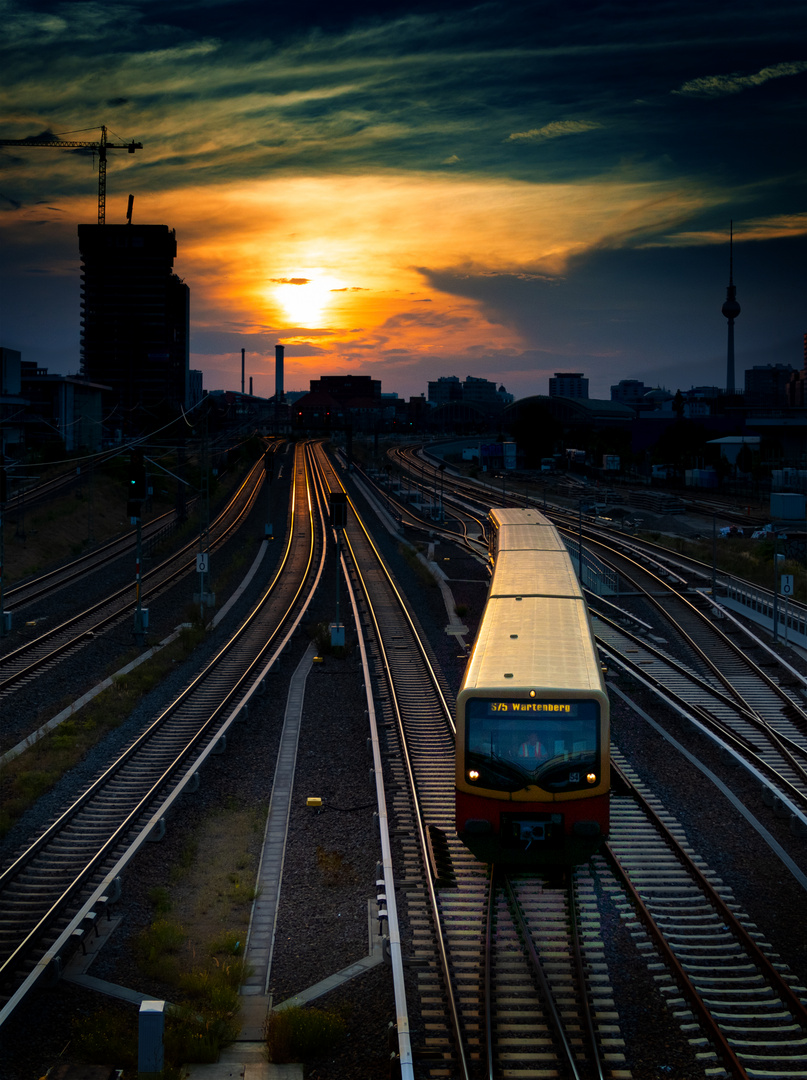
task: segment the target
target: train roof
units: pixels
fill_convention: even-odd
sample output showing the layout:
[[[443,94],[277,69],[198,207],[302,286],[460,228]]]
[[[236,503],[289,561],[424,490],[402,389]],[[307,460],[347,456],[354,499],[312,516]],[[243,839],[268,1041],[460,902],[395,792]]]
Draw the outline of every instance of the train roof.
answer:
[[[604,690],[601,668],[589,623],[585,601],[581,599],[523,596],[490,598],[466,671],[461,690],[495,694],[527,688],[543,693],[576,691],[584,695]]]
[[[582,592],[574,569],[565,547],[561,542],[561,550],[512,550],[500,551],[495,563],[493,576],[489,591],[489,597],[519,596],[536,596],[582,598]]]
[[[546,516],[536,509],[532,508],[494,508],[489,511],[489,516],[493,524],[497,527],[515,525],[534,525],[551,526],[552,524]]]
[[[537,523],[533,524],[511,524],[499,529],[497,540],[497,552],[506,552],[523,550],[566,551],[565,546],[555,527],[548,523],[544,524]]]

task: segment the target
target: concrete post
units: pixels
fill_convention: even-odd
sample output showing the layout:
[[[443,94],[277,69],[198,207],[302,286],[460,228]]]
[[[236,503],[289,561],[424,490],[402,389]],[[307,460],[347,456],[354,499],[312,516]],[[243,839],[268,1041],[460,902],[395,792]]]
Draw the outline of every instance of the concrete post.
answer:
[[[142,1000],[139,1012],[138,1069],[140,1080],[161,1074],[164,1066],[163,1044],[165,1001],[153,1000]]]

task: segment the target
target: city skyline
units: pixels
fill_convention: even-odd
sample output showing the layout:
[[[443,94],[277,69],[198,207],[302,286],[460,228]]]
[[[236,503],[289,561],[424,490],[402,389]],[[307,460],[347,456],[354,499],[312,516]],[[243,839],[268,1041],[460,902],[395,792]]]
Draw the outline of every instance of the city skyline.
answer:
[[[747,368],[771,362],[801,367],[805,312],[804,110],[807,58],[801,54],[805,16],[802,5],[661,3],[648,10],[595,3],[547,4],[387,4],[382,15],[360,1],[333,10],[309,2],[272,12],[252,3],[23,3],[5,4],[4,89],[0,138],[24,138],[52,131],[70,139],[97,140],[103,123],[117,142],[142,141],[142,151],[109,153],[106,221],[122,225],[133,192],[135,224],[164,224],[177,233],[176,271],[191,288],[191,367],[203,370],[207,389],[238,389],[243,347],[257,395],[274,391],[274,346],[285,344],[286,387],[301,390],[321,374],[368,374],[402,397],[418,395],[440,374],[489,378],[519,397],[544,393],[555,371],[582,371],[594,397],[609,397],[611,384],[633,378],[672,388],[725,383],[727,328],[721,310],[729,278],[729,221],[734,220],[734,280],[741,309],[735,332],[737,386]],[[79,268],[77,226],[96,221],[97,177],[87,152],[0,147],[1,344],[58,373],[79,371]]]

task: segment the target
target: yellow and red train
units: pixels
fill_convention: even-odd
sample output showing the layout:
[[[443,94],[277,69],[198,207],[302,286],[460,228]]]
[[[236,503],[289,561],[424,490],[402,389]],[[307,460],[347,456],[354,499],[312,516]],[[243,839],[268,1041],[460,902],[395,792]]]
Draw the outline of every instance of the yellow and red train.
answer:
[[[461,841],[482,861],[529,865],[569,865],[585,861],[601,844],[609,829],[609,703],[585,600],[563,541],[550,521],[536,509],[492,509],[489,516],[492,578],[485,608],[457,702],[456,786],[456,828]]]

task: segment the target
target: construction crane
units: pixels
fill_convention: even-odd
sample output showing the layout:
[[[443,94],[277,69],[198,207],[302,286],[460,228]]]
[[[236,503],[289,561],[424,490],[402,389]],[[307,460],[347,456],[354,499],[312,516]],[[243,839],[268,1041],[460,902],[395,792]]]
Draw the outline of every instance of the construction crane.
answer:
[[[90,148],[97,152],[99,159],[98,182],[98,225],[105,225],[106,179],[106,153],[108,149],[126,149],[131,154],[143,147],[141,142],[117,143],[109,141],[106,127],[102,125],[100,141],[72,141],[62,140],[57,136],[43,137],[35,136],[20,140],[0,139],[0,146],[39,147],[58,149]]]

